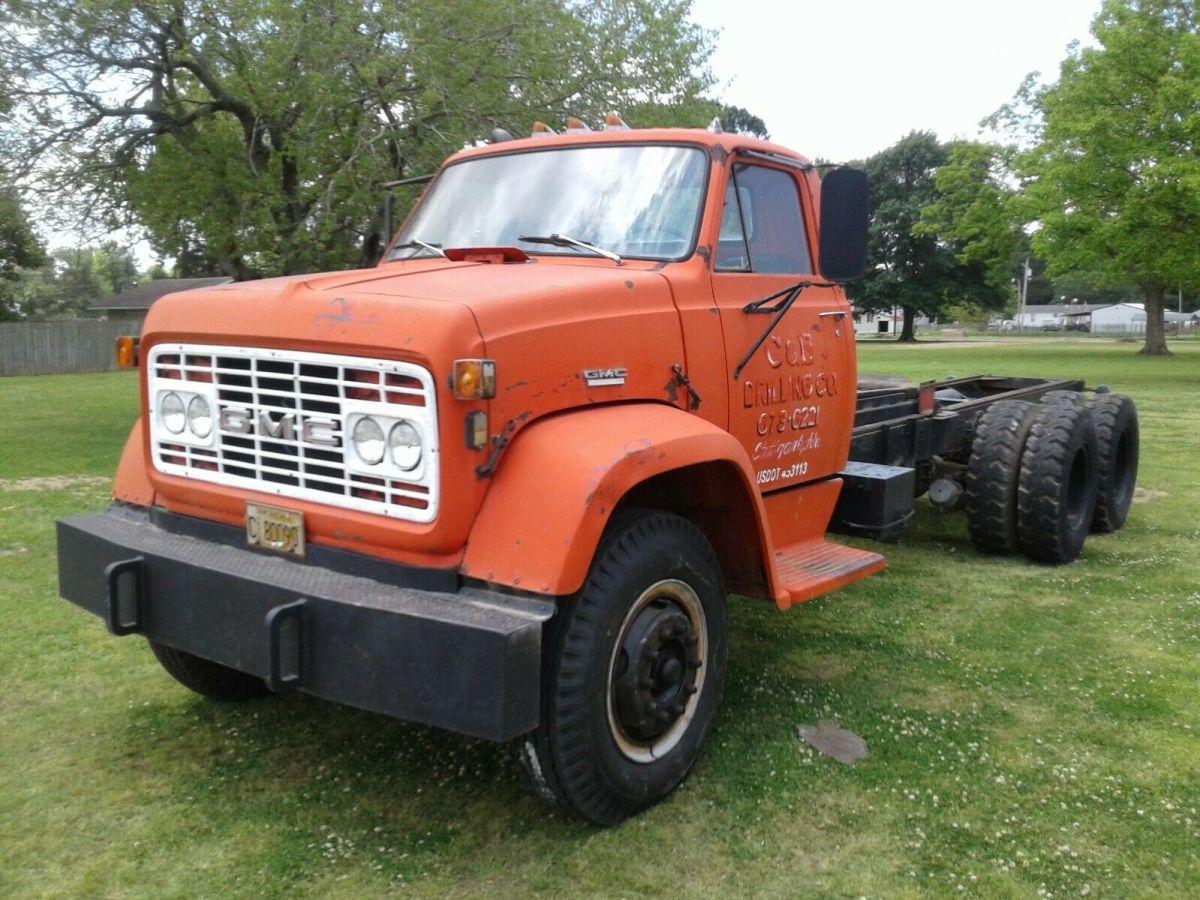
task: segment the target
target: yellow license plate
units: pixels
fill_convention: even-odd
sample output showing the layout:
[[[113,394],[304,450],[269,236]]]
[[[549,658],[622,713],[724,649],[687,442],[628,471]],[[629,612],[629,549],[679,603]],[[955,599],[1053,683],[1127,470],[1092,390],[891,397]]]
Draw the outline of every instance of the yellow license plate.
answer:
[[[300,512],[247,503],[245,509],[245,518],[247,542],[250,546],[259,547],[287,555],[301,557],[305,556],[305,536],[303,516]]]

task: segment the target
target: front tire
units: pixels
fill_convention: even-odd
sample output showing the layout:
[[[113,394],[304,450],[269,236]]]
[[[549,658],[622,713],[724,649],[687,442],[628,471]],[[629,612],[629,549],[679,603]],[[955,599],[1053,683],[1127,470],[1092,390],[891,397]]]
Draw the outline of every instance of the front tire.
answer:
[[[601,543],[584,586],[565,606],[558,621],[544,680],[542,725],[520,743],[519,756],[538,791],[571,813],[599,825],[612,826],[663,799],[685,779],[697,759],[719,703],[727,654],[725,593],[717,559],[704,535],[689,521],[671,514],[639,510],[618,513]]]
[[[181,684],[197,693],[214,700],[230,702],[237,702],[259,698],[269,693],[265,683],[262,679],[154,641],[150,641],[150,647],[164,669]]]

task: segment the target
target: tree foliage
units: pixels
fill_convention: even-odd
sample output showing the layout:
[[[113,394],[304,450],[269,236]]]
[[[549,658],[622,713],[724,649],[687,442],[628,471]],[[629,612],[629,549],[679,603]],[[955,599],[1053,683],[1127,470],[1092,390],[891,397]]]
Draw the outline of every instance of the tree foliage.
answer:
[[[913,132],[864,163],[872,191],[867,276],[850,289],[856,307],[870,312],[902,308],[905,317],[901,340],[913,340],[917,315],[937,316],[951,306],[972,305],[986,309],[1002,307],[1009,295],[1007,284],[996,278],[989,255],[979,250],[968,251],[950,234],[942,235],[923,218],[925,209],[940,201],[935,173],[950,160],[950,148],[930,132]]]
[[[0,66],[12,71],[16,117],[28,138],[26,175],[78,196],[87,215],[143,224],[160,253],[207,262],[238,278],[364,264],[379,254],[379,184],[432,169],[449,153],[502,127],[515,134],[527,131],[533,120],[562,121],[568,112],[595,121],[614,108],[634,125],[698,123],[715,108],[702,94],[712,81],[706,69],[712,36],[689,21],[690,0],[414,0],[386,3],[307,0],[8,0],[12,24],[0,38]]]
[[[1029,215],[1042,225],[1034,238],[1036,250],[1047,260],[1052,276],[1088,273],[1108,284],[1132,282],[1140,287],[1148,314],[1144,354],[1167,354],[1163,323],[1164,293],[1200,284],[1200,256],[1196,251],[1196,236],[1200,231],[1200,25],[1194,0],[1106,0],[1092,27],[1095,46],[1076,47],[1062,64],[1058,83],[1040,88],[1030,79],[1006,114],[1011,122],[1033,133],[1037,143],[1016,158],[1016,169],[1024,178]]]
[[[724,131],[758,138],[767,140],[771,137],[764,120],[741,107],[726,105],[721,108],[719,116],[720,125]]]
[[[43,249],[29,222],[18,196],[3,180],[3,171],[0,169],[0,321],[17,317],[17,286],[24,270],[36,268],[44,264],[46,259]]]
[[[922,211],[917,230],[955,244],[957,262],[979,271],[988,288],[986,296],[993,298],[1008,295],[1013,278],[1020,276],[1028,254],[1028,241],[1017,209],[1018,195],[1010,177],[1006,149],[992,144],[963,141],[952,144],[946,163],[934,173],[935,200]]]
[[[142,280],[131,251],[128,247],[109,242],[99,246],[58,249],[39,259],[37,267],[22,268],[0,288],[0,320],[41,320],[59,318],[74,318],[86,313],[95,301],[127,289]]]

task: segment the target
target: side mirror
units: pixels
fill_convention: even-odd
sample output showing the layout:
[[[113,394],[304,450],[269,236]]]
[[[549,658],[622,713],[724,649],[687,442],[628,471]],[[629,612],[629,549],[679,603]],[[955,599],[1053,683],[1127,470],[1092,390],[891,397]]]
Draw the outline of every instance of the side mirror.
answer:
[[[819,267],[822,276],[829,281],[841,284],[857,280],[863,276],[866,266],[869,207],[869,186],[866,174],[858,169],[838,168],[826,174],[821,183]]]

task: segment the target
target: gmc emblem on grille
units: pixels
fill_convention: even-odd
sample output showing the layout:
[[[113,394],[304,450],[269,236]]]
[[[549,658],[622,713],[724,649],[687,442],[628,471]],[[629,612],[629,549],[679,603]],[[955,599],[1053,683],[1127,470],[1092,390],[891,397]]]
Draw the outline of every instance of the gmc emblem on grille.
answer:
[[[252,412],[244,408],[223,407],[219,415],[220,427],[222,431],[235,434],[253,434],[257,423],[259,433],[268,437],[285,440],[295,440],[297,436],[297,413],[284,414],[277,419],[272,417],[269,411],[263,410],[259,412],[256,420]],[[299,419],[299,438],[301,442],[317,446],[338,447],[339,441],[336,435],[337,422],[331,419],[313,418]]]

